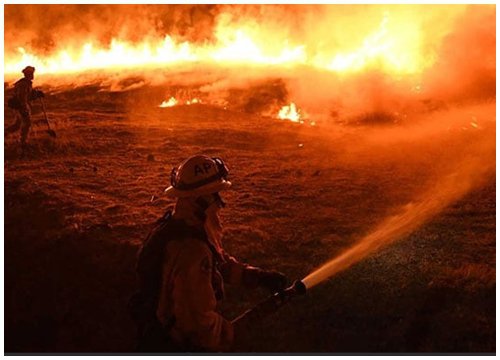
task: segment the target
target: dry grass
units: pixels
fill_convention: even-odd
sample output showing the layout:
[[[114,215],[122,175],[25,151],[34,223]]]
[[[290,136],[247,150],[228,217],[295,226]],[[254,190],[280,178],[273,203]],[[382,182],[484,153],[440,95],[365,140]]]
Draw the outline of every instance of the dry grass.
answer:
[[[151,224],[172,201],[162,197],[153,202],[149,201],[167,185],[170,168],[188,155],[201,152],[224,157],[231,168],[234,191],[227,192],[228,209],[224,212],[226,227],[226,248],[241,260],[286,272],[292,278],[300,278],[356,241],[383,218],[405,204],[450,166],[450,154],[460,157],[473,149],[486,131],[474,137],[458,135],[385,145],[368,143],[364,134],[370,129],[308,127],[251,114],[201,105],[163,109],[156,108],[165,94],[154,89],[117,94],[97,92],[93,87],[58,93],[46,101],[59,138],[52,142],[40,128],[31,139],[31,146],[25,158],[19,158],[14,138],[5,139],[5,342],[7,352],[25,351],[132,351],[135,331],[126,311],[127,298],[134,292],[134,255]],[[495,351],[495,174],[491,174],[482,185],[403,241],[398,242],[311,290],[309,295],[294,302],[275,315],[254,325],[242,351],[375,352],[410,352]],[[264,292],[251,292],[228,288],[228,296],[222,311],[230,318],[267,296]]]

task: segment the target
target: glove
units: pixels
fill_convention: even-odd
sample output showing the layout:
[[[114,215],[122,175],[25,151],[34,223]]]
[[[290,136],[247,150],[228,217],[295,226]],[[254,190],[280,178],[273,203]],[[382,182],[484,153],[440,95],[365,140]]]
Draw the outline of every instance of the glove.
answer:
[[[43,91],[39,90],[33,90],[33,98],[36,99],[45,97],[45,95]]]
[[[263,287],[272,291],[273,292],[277,292],[284,289],[288,283],[288,279],[283,273],[276,271],[261,271],[259,278],[259,286]]]

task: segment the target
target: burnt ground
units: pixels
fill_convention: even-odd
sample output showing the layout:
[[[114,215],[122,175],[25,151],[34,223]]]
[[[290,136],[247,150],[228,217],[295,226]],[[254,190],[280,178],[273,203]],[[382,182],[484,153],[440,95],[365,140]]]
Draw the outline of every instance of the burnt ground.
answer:
[[[152,223],[172,201],[161,196],[162,189],[168,185],[170,169],[190,154],[201,153],[220,156],[227,160],[235,188],[224,196],[229,206],[224,211],[226,249],[239,259],[264,268],[273,268],[299,279],[355,242],[386,216],[413,199],[416,193],[433,184],[449,163],[449,153],[459,157],[474,147],[476,139],[486,135],[486,130],[473,135],[453,131],[442,137],[388,146],[366,145],[363,135],[369,127],[335,127],[301,125],[229,109],[198,105],[162,109],[155,107],[165,98],[147,92],[99,93],[96,88],[87,87],[50,94],[46,99],[49,116],[58,135],[55,140],[48,137],[40,121],[32,130],[30,147],[24,158],[19,155],[16,136],[5,139],[5,352],[132,352],[134,344],[134,326],[127,312],[127,301],[135,289],[134,258]],[[255,324],[238,351],[281,352],[495,352],[495,176],[494,172],[479,186],[415,232],[321,284],[274,315]],[[222,312],[231,319],[269,294],[228,288]],[[13,122],[12,113],[6,109],[5,124]],[[33,119],[41,119],[38,107]]]

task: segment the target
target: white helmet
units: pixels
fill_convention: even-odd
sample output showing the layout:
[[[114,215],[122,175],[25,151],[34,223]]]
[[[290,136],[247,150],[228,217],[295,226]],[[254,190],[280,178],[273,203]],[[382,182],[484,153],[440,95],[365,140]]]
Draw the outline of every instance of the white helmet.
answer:
[[[227,179],[228,173],[228,169],[222,160],[217,157],[212,158],[204,155],[197,155],[189,158],[182,163],[178,168],[174,167],[171,173],[171,186],[165,189],[165,194],[170,197],[182,198],[185,197],[197,197],[214,193],[227,189],[232,185]]]

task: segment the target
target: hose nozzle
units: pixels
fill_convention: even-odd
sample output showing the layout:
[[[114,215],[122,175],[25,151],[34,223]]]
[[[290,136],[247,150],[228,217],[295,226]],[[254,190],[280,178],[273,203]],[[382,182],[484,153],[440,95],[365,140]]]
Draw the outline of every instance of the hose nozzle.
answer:
[[[292,288],[294,288],[297,295],[305,295],[307,291],[307,289],[304,283],[300,280],[296,280],[291,287]]]
[[[240,321],[243,319],[248,320],[256,319],[264,317],[271,314],[275,312],[284,305],[290,301],[290,300],[298,295],[302,295],[306,294],[306,287],[304,283],[300,280],[296,280],[293,285],[287,288],[276,293],[254,307],[248,310],[233,321],[233,323]]]
[[[278,299],[284,304],[288,302],[294,297],[298,295],[304,295],[306,292],[306,287],[304,283],[300,280],[296,280],[291,286],[281,291],[274,294],[271,298],[275,298],[277,301]]]

